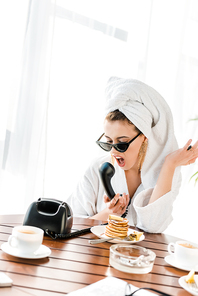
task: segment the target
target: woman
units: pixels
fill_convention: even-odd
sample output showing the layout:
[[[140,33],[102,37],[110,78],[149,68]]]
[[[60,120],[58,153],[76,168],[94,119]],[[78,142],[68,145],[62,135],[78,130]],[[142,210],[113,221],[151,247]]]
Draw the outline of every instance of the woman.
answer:
[[[140,81],[129,79],[124,79],[113,77],[108,82],[106,90],[106,117],[104,123],[104,133],[97,142],[100,147],[110,152],[106,155],[95,160],[85,173],[75,192],[71,195],[67,201],[73,209],[74,215],[88,216],[93,219],[106,220],[110,214],[115,214],[120,216],[125,213],[130,225],[134,225],[148,232],[159,233],[165,230],[172,220],[172,211],[173,203],[178,193],[181,182],[180,171],[180,166],[194,163],[198,155],[198,140],[193,146],[189,146],[193,140],[189,140],[182,149],[178,149],[177,143],[174,134],[172,115],[168,106],[162,97],[153,89]],[[111,180],[112,186],[116,194],[111,201],[105,194],[104,189],[99,176],[99,166],[106,161],[113,163],[115,170],[115,174]],[[120,147],[119,143],[124,143]]]

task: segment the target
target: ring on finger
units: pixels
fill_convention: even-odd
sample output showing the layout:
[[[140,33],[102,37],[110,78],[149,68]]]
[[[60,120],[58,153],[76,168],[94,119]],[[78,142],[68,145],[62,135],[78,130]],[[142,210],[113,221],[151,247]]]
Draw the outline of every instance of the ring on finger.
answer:
[[[188,146],[187,151],[191,150],[192,152],[191,148],[192,150],[192,146],[190,146],[192,145]]]
[[[123,210],[125,207],[124,205],[123,207],[121,206],[119,207]]]

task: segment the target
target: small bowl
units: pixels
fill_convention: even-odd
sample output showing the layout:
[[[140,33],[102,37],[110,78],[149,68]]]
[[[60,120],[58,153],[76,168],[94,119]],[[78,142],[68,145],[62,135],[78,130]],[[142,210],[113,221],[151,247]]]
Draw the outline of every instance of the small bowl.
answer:
[[[148,273],[152,270],[153,266],[156,256],[156,254],[152,251],[143,247],[125,244],[115,244],[110,247],[110,257],[109,261],[110,265],[114,267],[114,268],[124,272],[138,274],[144,274]]]

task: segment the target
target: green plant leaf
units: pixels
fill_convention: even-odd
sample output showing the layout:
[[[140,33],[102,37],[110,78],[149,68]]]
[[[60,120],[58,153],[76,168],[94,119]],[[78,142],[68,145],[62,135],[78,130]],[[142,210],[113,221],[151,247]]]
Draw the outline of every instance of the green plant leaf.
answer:
[[[198,171],[196,172],[191,176],[190,181],[197,173],[198,175]]]
[[[198,120],[198,117],[194,117],[196,118],[189,119],[188,121],[194,121]]]
[[[198,173],[198,171],[196,172],[191,176],[189,181],[191,181],[191,179],[195,177]],[[198,180],[198,175],[195,180],[195,186]]]

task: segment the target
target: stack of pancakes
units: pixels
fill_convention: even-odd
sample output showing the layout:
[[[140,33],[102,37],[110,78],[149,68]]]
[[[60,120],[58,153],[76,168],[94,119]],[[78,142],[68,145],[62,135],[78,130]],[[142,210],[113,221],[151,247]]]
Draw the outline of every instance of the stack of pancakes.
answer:
[[[124,218],[117,216],[113,215],[109,215],[108,224],[106,227],[105,232],[105,234],[106,236],[115,238],[117,237],[121,238],[125,238],[127,235],[129,226],[128,223],[129,221],[125,218]]]

